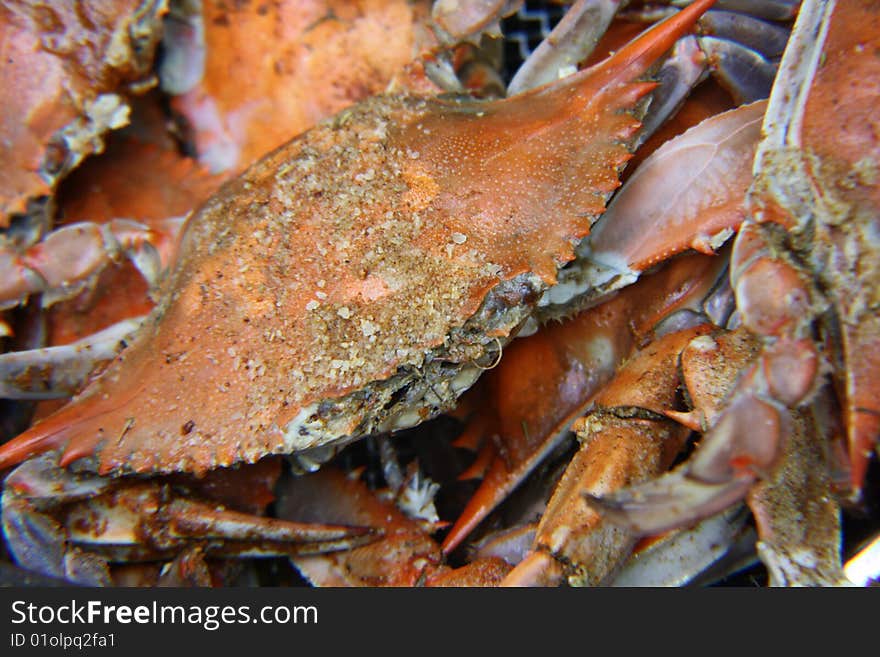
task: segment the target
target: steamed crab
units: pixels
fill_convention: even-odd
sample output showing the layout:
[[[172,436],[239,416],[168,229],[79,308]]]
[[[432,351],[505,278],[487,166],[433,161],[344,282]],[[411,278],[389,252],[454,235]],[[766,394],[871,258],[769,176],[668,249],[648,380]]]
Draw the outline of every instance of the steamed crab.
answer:
[[[49,448],[64,447],[63,465],[78,461],[103,473],[198,471],[266,455],[343,444],[361,435],[410,426],[449,407],[497,357],[501,346],[526,324],[541,296],[556,280],[558,267],[573,256],[572,242],[582,239],[616,183],[615,170],[629,157],[620,142],[632,141],[637,122],[618,111],[635,105],[651,85],[629,81],[672,44],[673,35],[623,49],[606,65],[499,103],[437,102],[422,98],[376,99],[352,109],[273,154],[224,189],[190,222],[181,249],[183,258],[149,327],[68,409],[42,422],[3,451],[5,463]],[[577,156],[603,162],[588,178],[591,188],[570,185],[550,199],[507,199],[497,178],[500,165],[505,187],[521,173],[512,165],[529,157],[546,163],[538,173],[530,170],[522,188],[548,187],[570,163],[556,154],[573,147],[543,141],[549,134],[596,130],[608,137],[593,142],[594,151]],[[535,200],[550,219],[568,218],[567,226],[540,227],[551,236],[540,242],[526,236],[536,227],[514,221],[535,211],[522,208]],[[180,383],[200,389],[200,408],[189,407],[181,418]],[[613,83],[621,75],[620,88],[605,86],[589,101],[572,91],[576,84]],[[594,119],[564,112],[580,102],[599,109]],[[678,33],[706,2],[672,19]],[[329,233],[305,217],[304,206],[333,228]],[[236,214],[242,230],[230,230],[217,219]],[[323,266],[332,260],[342,274],[329,281]],[[328,161],[339,173],[329,182],[320,178]],[[286,246],[285,262],[268,255],[279,244]],[[404,310],[417,306],[431,310],[414,316]],[[274,363],[260,355],[266,351],[282,356]],[[164,359],[154,368],[152,355],[158,351]],[[540,136],[519,140],[519,130]],[[464,178],[470,187],[450,190]],[[283,191],[295,187],[301,193],[295,198]],[[477,160],[493,148],[497,156]],[[529,102],[528,114],[516,111]]]
[[[616,184],[616,170],[629,157],[625,145],[639,124],[622,110],[635,106],[654,85],[630,81],[644,73],[711,3],[696,3],[599,66],[503,101],[478,103],[407,96],[375,97],[355,106],[276,151],[220,190],[189,222],[180,247],[181,258],[168,283],[168,293],[134,343],[70,405],[5,446],[3,462],[64,445],[62,465],[93,456],[100,473],[194,471],[351,440],[367,433],[410,426],[450,406],[529,314],[543,291],[555,282],[557,268],[573,257],[572,242],[582,238]],[[517,177],[516,162],[537,158],[546,164],[522,183],[524,188],[558,179],[570,181],[550,198],[504,198],[495,168],[502,154],[507,182]],[[594,136],[572,162],[555,154],[575,129]],[[203,395],[198,405],[183,403],[180,384]],[[565,172],[588,161],[597,164],[581,173],[579,185]],[[132,422],[126,404],[136,398],[141,410]],[[536,138],[521,140],[510,127],[535,132]],[[530,231],[544,235],[540,244],[527,237]],[[471,179],[470,191],[459,189],[461,179]],[[403,312],[417,303],[422,309],[417,315]],[[325,275],[328,261],[334,265],[335,278]]]

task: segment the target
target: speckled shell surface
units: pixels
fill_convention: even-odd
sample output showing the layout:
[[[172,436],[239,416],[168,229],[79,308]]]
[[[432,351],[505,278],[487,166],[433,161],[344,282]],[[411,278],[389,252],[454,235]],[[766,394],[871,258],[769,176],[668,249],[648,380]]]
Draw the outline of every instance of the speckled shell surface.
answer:
[[[637,81],[707,5],[702,2],[595,67],[509,99],[488,102],[401,95],[376,96],[336,115],[277,149],[221,189],[189,220],[179,251],[182,257],[166,283],[162,300],[138,338],[68,406],[13,441],[0,458],[2,462],[56,445],[66,447],[61,464],[95,457],[99,472],[202,471],[275,453],[291,453],[411,426],[451,407],[522,324],[604,208],[607,197],[618,185],[618,171],[630,157],[628,146],[640,124],[633,115],[654,83]]]
[[[186,469],[188,462],[224,464],[274,451],[296,451],[381,428],[390,417],[388,428],[411,425],[447,407],[477,378],[479,364],[517,327],[594,218],[604,208],[604,194],[616,186],[616,170],[628,154],[615,140],[598,140],[580,152],[603,163],[586,181],[574,175],[572,156],[560,157],[554,139],[522,139],[522,130],[503,102],[494,106],[409,98],[376,97],[280,148],[223,189],[192,218],[181,246],[182,262],[169,283],[170,292],[143,335],[85,395],[115,389],[106,402],[139,409],[132,422],[112,410],[104,416],[102,459],[122,460],[135,470],[156,468],[152,449],[141,452],[136,443],[160,440],[174,449],[163,461]],[[610,116],[616,138],[626,136],[637,124],[628,114]],[[411,404],[395,408],[411,389],[428,386],[432,400],[421,389]],[[641,94],[640,85],[631,85],[629,96]],[[529,124],[551,118],[529,115]],[[504,193],[506,186],[524,190],[517,194]]]

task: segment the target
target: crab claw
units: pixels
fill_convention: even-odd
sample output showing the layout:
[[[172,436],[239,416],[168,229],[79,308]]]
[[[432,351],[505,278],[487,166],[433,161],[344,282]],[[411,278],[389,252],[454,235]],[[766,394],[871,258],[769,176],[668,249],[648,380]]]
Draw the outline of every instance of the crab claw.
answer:
[[[189,542],[208,545],[207,552],[213,556],[287,556],[317,554],[350,548],[376,539],[376,532],[368,528],[321,524],[300,523],[263,517],[220,508],[213,504],[177,497],[166,502],[166,492],[159,486],[148,484],[141,487],[132,487],[79,507],[67,516],[68,539],[93,551],[100,551],[105,545],[116,559],[126,559],[144,550],[141,543],[146,533],[143,529],[152,527],[151,541],[164,548],[179,549],[180,545]],[[140,515],[144,509],[153,510],[153,518],[145,522]]]
[[[678,527],[720,511],[742,499],[756,480],[756,476],[746,475],[738,479],[720,483],[702,482],[690,476],[686,469],[681,468],[671,473],[639,485],[600,496],[585,493],[584,498],[588,504],[614,524],[638,536],[650,535]],[[693,515],[685,515],[689,509]]]
[[[535,585],[561,581],[565,575],[572,584],[602,584],[613,574],[632,549],[636,542],[634,534],[603,520],[602,516],[583,502],[582,490],[594,495],[612,492],[634,482],[646,480],[669,467],[689,435],[689,431],[664,417],[660,411],[674,404],[679,382],[677,363],[681,351],[695,336],[708,334],[711,325],[704,324],[685,330],[666,334],[635,354],[617,374],[614,380],[597,396],[594,409],[576,424],[582,447],[573,458],[555,491],[538,526],[532,549],[533,553],[517,565],[505,581],[509,585]]]
[[[779,458],[782,440],[790,432],[790,417],[788,409],[780,403],[767,400],[768,394],[752,391],[767,390],[759,360],[742,376],[740,386],[751,380],[746,389],[750,391],[733,397],[710,431],[706,433],[694,456],[675,470],[656,479],[602,496],[586,495],[587,501],[615,523],[641,535],[657,533],[692,523],[720,511],[744,497],[760,476],[768,474]],[[726,382],[715,382],[716,390],[728,390],[736,378],[735,368],[730,368]],[[747,359],[750,353],[743,350],[742,357]],[[742,421],[743,416],[750,418],[748,423]]]
[[[713,2],[699,0],[598,65],[513,98],[489,102],[453,101],[406,96],[378,96],[357,105],[278,148],[218,192],[189,220],[179,249],[183,256],[168,283],[167,293],[136,340],[68,406],[0,449],[0,469],[48,449],[64,447],[63,464],[96,455],[101,473],[195,471],[333,444],[343,444],[372,433],[407,428],[451,407],[497,353],[498,341],[508,341],[529,314],[604,207],[639,125],[632,113],[654,84],[638,81]],[[536,192],[510,195],[511,186]]]

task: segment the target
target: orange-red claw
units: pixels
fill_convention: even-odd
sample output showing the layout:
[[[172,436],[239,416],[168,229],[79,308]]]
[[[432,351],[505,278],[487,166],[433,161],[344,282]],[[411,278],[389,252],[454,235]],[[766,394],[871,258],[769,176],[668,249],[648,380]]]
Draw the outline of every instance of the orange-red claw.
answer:
[[[406,516],[387,499],[383,499],[359,480],[329,466],[318,472],[287,480],[280,488],[277,506],[280,516],[314,522],[323,520],[371,526],[382,534],[370,543],[333,553],[312,556],[300,555],[293,557],[293,563],[314,586],[494,586],[511,568],[501,557],[490,555],[481,556],[462,568],[453,569],[443,563],[440,548],[428,534],[438,529],[437,523],[427,529],[424,523]]]
[[[677,365],[680,352],[694,337],[707,334],[711,327],[705,324],[665,335],[634,354],[595,399],[595,408],[576,426],[582,446],[569,464],[540,521],[532,551],[551,555],[562,564],[568,583],[579,585],[600,585],[606,583],[635,545],[635,535],[607,521],[594,509],[584,504],[583,495],[606,495],[658,475],[670,466],[689,435],[689,430],[661,416],[659,410],[674,405],[680,382]],[[513,572],[527,567],[519,564]]]
[[[695,455],[678,469],[655,480],[601,497],[588,494],[588,502],[611,521],[640,535],[673,529],[721,510],[737,495],[744,494],[760,474],[769,470],[770,462],[775,459],[782,421],[778,420],[779,407],[766,407],[762,401],[746,396],[734,399],[724,414],[721,410],[729,399],[729,391],[743,372],[754,381],[761,375],[761,368],[753,364],[759,351],[758,342],[744,329],[734,332],[717,332],[691,340],[681,353],[680,368],[684,384],[694,409],[689,415],[702,418],[715,427],[703,440]],[[737,421],[748,408],[755,413],[749,424]],[[764,454],[763,461],[759,463],[758,454]]]
[[[703,419],[701,414],[695,411],[683,412],[685,411],[664,410],[663,414],[693,431],[700,431],[703,427]]]
[[[573,256],[572,242],[587,234],[592,219],[604,209],[603,196],[616,186],[617,170],[629,155],[620,138],[630,136],[639,124],[627,113],[652,86],[636,81],[713,2],[699,0],[595,67],[513,98],[477,104],[409,97],[373,97],[277,149],[214,195],[188,223],[181,244],[181,259],[168,284],[168,292],[140,336],[68,408],[0,448],[0,465],[6,467],[41,450],[65,444],[72,434],[67,422],[75,420],[77,436],[67,447],[64,464],[93,453],[100,444],[100,472],[196,471],[358,438],[369,433],[408,427],[451,405],[480,372],[473,363],[497,351],[497,341],[521,325],[544,288],[555,281],[558,266]],[[519,176],[522,188],[554,190],[552,198],[509,195]],[[344,227],[338,223],[341,206],[361,208]],[[579,143],[576,161],[558,156],[573,139]],[[335,276],[327,281],[326,258],[340,262]],[[426,294],[434,301],[434,313],[424,313]],[[479,328],[477,344],[467,328]],[[492,301],[503,292],[504,304]]]
[[[756,480],[756,476],[748,475],[722,483],[705,483],[689,477],[682,467],[674,472],[635,487],[600,496],[584,494],[585,501],[605,518],[637,536],[649,535],[677,528],[711,515],[724,509],[743,498]]]
[[[860,0],[833,4],[827,27],[827,35],[804,112],[801,140],[815,167],[808,172],[810,181],[819,181],[816,197],[809,200],[805,213],[818,206],[822,211],[821,231],[817,236],[820,253],[829,244],[827,259],[815,266],[823,287],[829,290],[840,332],[843,370],[834,377],[842,402],[851,463],[851,485],[854,495],[860,495],[871,451],[880,436],[880,351],[877,347],[880,323],[876,300],[880,284],[880,263],[876,236],[880,230],[880,185],[860,174],[864,166],[875,167],[880,160],[880,129],[876,105],[876,91],[880,83],[880,69],[871,53],[880,48],[880,19],[875,2]],[[843,108],[837,109],[838,100],[844,93],[849,100]]]
[[[537,587],[560,586],[564,581],[564,570],[560,563],[549,554],[544,552],[533,551],[511,571],[501,582],[502,587]]]
[[[220,547],[217,554],[259,551],[269,554],[308,555],[347,549],[375,540],[382,533],[368,527],[341,526],[332,524],[300,523],[269,518],[261,518],[241,512],[219,509],[215,505],[179,498],[170,505],[167,514],[174,532],[185,538],[201,539],[212,538],[230,543],[230,548]],[[263,547],[254,546],[254,542],[262,543]]]
[[[615,523],[639,534],[649,534],[686,525],[718,512],[744,496],[759,477],[767,475],[778,460],[782,442],[789,431],[789,411],[779,404],[770,404],[753,396],[742,394],[734,397],[715,425],[704,437],[694,456],[679,468],[654,480],[599,498],[588,494],[587,501]],[[747,424],[742,421],[743,416],[750,418]]]

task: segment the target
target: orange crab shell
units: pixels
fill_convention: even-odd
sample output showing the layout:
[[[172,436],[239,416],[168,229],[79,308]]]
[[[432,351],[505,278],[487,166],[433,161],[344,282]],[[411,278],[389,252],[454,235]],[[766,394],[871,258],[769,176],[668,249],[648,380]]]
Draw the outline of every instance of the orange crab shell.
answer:
[[[345,111],[275,151],[219,191],[189,222],[181,247],[183,257],[168,286],[171,291],[151,317],[142,335],[70,405],[0,450],[0,466],[55,445],[67,445],[62,464],[97,453],[100,472],[202,470],[266,455],[347,442],[363,435],[410,426],[449,407],[495,357],[496,347],[518,328],[604,206],[605,197],[617,186],[617,171],[629,157],[626,143],[640,125],[629,112],[654,84],[635,81],[712,2],[704,0],[690,7],[601,65],[505,101],[487,102],[431,100],[409,96],[376,97]]]
[[[160,34],[160,17],[165,11],[165,2],[138,0],[113,1],[102,0],[88,3],[44,3],[30,2],[4,3],[0,8],[0,41],[3,45],[3,64],[0,68],[0,86],[5,92],[0,114],[0,158],[4,163],[4,174],[0,183],[0,228],[8,225],[9,215],[25,211],[28,200],[50,193],[55,180],[73,167],[85,156],[102,148],[101,136],[104,131],[125,125],[128,115],[127,105],[117,93],[124,83],[136,81],[148,74],[154,49]]]
[[[192,131],[199,160],[215,172],[236,174],[258,158],[323,119],[362,99],[380,92],[398,75],[417,53],[433,44],[428,24],[428,0],[287,0],[275,3],[204,3],[203,14],[206,56],[204,76],[194,88],[172,98],[171,107],[186,119]]]

